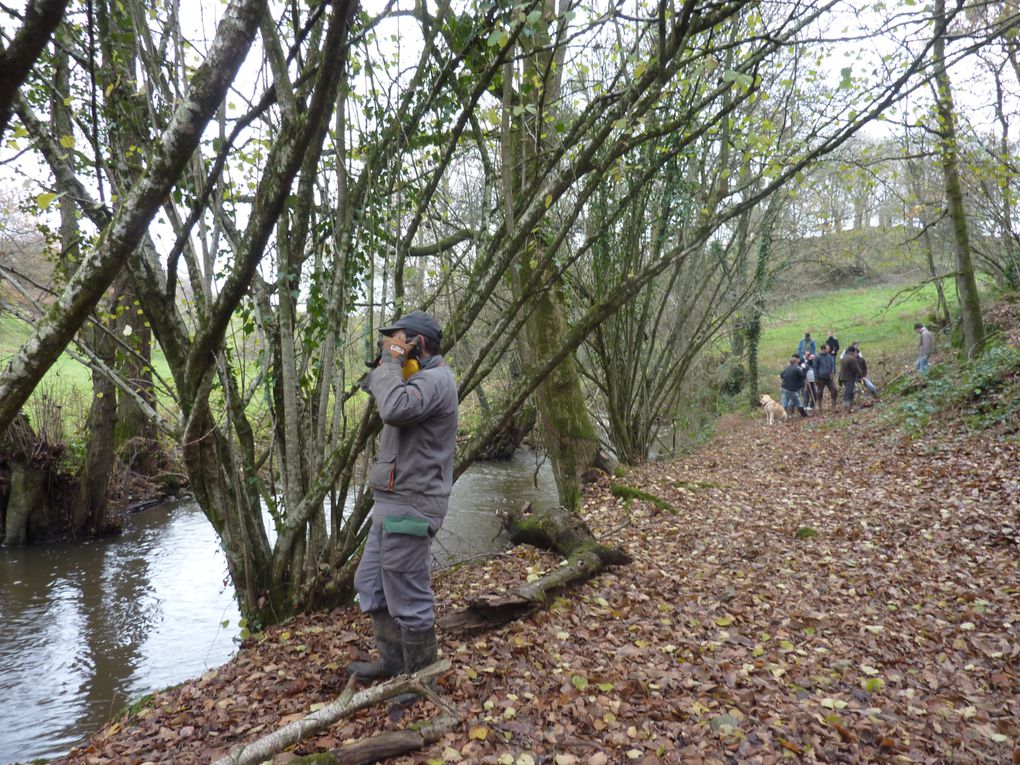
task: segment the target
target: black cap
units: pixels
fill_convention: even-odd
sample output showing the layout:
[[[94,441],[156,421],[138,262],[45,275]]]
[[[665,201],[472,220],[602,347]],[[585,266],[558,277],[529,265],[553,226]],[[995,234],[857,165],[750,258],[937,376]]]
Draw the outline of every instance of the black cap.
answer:
[[[437,345],[442,338],[442,330],[432,316],[421,310],[414,311],[399,319],[389,326],[380,328],[379,332],[385,335],[389,335],[399,329],[403,329],[411,338],[420,335],[435,340]]]

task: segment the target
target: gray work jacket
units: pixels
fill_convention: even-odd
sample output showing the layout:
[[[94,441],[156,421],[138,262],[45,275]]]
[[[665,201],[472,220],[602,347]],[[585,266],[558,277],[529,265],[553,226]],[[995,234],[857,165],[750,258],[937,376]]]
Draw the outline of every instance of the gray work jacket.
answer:
[[[369,484],[378,498],[414,505],[426,515],[445,514],[452,483],[453,456],[456,443],[458,395],[452,371],[441,356],[433,356],[424,361],[422,370],[404,382],[400,364],[384,353],[381,363],[370,373],[367,386],[375,400],[384,424],[375,462],[369,473]]]

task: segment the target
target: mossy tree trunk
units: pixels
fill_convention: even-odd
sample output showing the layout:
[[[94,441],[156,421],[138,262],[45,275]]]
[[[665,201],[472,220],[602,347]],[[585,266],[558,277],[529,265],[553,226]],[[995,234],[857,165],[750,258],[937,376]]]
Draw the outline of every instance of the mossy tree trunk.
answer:
[[[781,205],[781,196],[775,193],[770,199],[763,218],[758,246],[757,261],[751,287],[752,292],[743,326],[746,344],[749,384],[749,399],[752,408],[759,406],[759,357],[758,352],[761,333],[761,323],[765,307],[765,296],[769,287],[770,277],[769,265],[771,256],[773,227]]]
[[[504,129],[504,193],[507,198],[509,224],[513,219],[512,208],[519,205],[519,192],[528,187],[541,166],[544,154],[551,150],[549,124],[554,117],[559,102],[563,46],[560,36],[565,29],[565,20],[556,14],[553,0],[543,0],[537,5],[543,16],[531,38],[525,38],[518,96],[524,106],[512,130]],[[592,424],[574,354],[563,360],[538,388],[535,396],[546,447],[555,476],[560,504],[572,512],[580,507],[583,474],[592,466],[598,449],[598,441]],[[569,330],[561,280],[555,265],[556,253],[549,251],[540,223],[539,228],[531,232],[521,252],[511,281],[517,298],[533,292],[533,308],[523,331],[524,363],[526,368],[562,343]],[[505,109],[508,105],[513,69],[508,65],[505,76]]]
[[[150,139],[145,99],[136,86],[136,68],[142,66],[138,49],[139,40],[133,28],[132,15],[144,16],[145,8],[131,7],[135,0],[112,2],[104,0],[96,5],[103,57],[100,82],[105,94],[104,109],[110,146],[108,175],[117,200],[125,199],[129,190],[137,183],[144,170],[140,148],[149,144]],[[112,366],[134,396],[121,393],[117,397],[115,433],[115,448],[128,469],[141,476],[153,476],[160,465],[160,444],[155,426],[135,400],[135,395],[151,409],[156,405],[151,366],[152,334],[130,277],[125,270],[113,283],[113,307],[109,320],[120,342]]]
[[[958,145],[951,85],[945,62],[946,13],[944,0],[935,0],[935,19],[938,26],[933,51],[936,76],[936,110],[938,122],[939,149],[944,180],[947,206],[952,228],[956,268],[955,280],[959,296],[966,357],[972,358],[981,353],[985,342],[979,296],[971,254],[969,232],[958,165]]]
[[[575,357],[571,355],[564,359],[539,387],[535,398],[544,435],[544,441],[555,476],[559,499],[562,506],[572,511],[579,510],[582,496],[582,476],[593,464],[599,446],[587,408],[587,404],[576,365]],[[556,347],[568,331],[566,312],[559,285],[554,283],[539,296],[535,310],[526,326],[526,345],[532,358],[537,357],[547,349]]]

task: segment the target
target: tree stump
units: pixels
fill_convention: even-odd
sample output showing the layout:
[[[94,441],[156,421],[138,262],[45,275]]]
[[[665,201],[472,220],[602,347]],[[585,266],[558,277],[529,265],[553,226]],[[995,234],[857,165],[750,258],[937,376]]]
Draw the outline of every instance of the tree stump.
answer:
[[[60,472],[59,465],[63,447],[46,443],[37,436],[25,415],[20,412],[0,441],[0,542],[9,545],[20,545],[56,537],[67,529],[67,517],[69,478]]]

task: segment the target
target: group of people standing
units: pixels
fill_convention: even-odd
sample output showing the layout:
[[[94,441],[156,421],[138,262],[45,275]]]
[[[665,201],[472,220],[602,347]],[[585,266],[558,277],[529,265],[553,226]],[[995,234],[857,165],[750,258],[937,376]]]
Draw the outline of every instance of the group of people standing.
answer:
[[[815,341],[809,332],[805,332],[787,366],[780,372],[781,386],[781,404],[790,416],[796,410],[805,417],[810,409],[823,410],[825,392],[829,393],[832,410],[837,406],[837,384],[842,387],[841,407],[848,412],[852,410],[858,382],[862,383],[874,398],[878,397],[877,389],[868,376],[867,364],[857,342],[852,343],[838,358],[840,344],[834,333],[830,333],[817,355]]]

